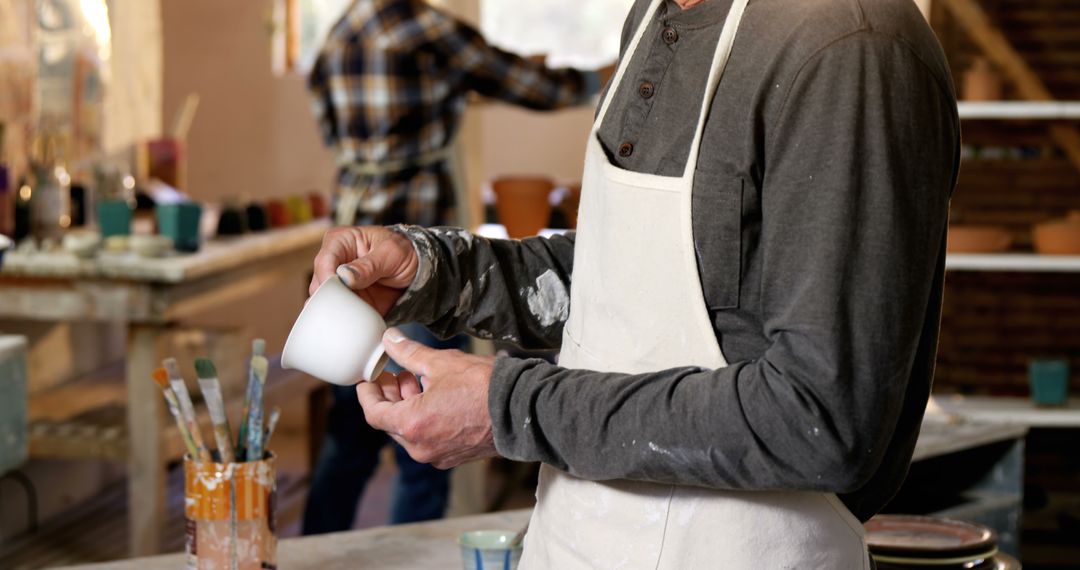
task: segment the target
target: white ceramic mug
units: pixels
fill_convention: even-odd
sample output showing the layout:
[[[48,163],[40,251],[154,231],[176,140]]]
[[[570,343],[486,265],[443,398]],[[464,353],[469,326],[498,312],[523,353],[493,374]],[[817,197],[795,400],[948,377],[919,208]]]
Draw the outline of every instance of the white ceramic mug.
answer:
[[[382,345],[382,336],[387,326],[377,311],[344,284],[336,275],[322,284],[310,298],[298,317],[290,332],[281,357],[281,366],[286,369],[296,369],[331,383],[346,386],[373,379],[381,373],[389,358]]]

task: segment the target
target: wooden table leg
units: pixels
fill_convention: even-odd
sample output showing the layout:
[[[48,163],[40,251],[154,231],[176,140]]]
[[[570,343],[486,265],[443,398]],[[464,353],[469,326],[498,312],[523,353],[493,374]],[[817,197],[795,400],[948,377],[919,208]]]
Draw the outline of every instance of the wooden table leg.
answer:
[[[162,455],[161,396],[160,390],[152,380],[152,372],[158,365],[158,347],[163,328],[147,325],[131,325],[128,331],[126,377],[128,401],[127,411],[129,450],[128,496],[129,506],[129,549],[132,557],[157,554],[160,548],[165,504],[165,467]]]

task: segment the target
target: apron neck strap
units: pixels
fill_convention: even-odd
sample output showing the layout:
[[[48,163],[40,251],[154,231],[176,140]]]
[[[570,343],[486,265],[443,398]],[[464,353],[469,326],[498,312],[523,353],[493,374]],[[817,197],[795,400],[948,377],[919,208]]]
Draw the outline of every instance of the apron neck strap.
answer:
[[[749,0],[734,0],[727,15],[715,50],[694,136],[684,171],[683,177],[691,176],[696,168],[705,123],[722,74],[730,55],[738,28]],[[647,28],[655,16],[659,7],[665,0],[652,0],[645,16],[641,21],[619,64],[615,75],[612,79],[593,125],[592,136],[596,136],[607,114],[612,99],[619,86]]]
[[[726,18],[718,41],[704,95],[694,138],[688,156],[684,171],[683,178],[692,176],[698,161],[700,147],[705,125],[711,105],[732,50],[738,28],[749,0],[734,0]]]

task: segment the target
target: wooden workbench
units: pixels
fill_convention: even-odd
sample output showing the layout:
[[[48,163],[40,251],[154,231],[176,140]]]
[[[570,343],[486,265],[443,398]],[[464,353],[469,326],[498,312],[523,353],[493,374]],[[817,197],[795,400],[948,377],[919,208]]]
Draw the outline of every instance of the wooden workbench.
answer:
[[[463,567],[457,540],[461,533],[477,530],[501,530],[516,531],[525,526],[531,512],[530,508],[415,524],[380,527],[372,529],[281,540],[279,544],[277,567],[291,569],[316,568],[322,570],[362,568],[366,570],[450,570]],[[183,553],[94,565],[70,567],[85,570],[172,570],[184,567],[185,559]]]
[[[257,294],[266,288],[282,282],[295,282],[298,289],[305,283],[323,234],[330,226],[329,221],[317,221],[304,225],[207,243],[198,253],[147,260],[130,253],[102,253],[96,259],[84,260],[65,253],[7,253],[0,276],[0,318],[37,321],[118,321],[127,324],[126,395],[126,421],[102,435],[117,443],[129,466],[130,550],[133,556],[158,553],[164,508],[165,464],[171,458],[164,431],[161,393],[149,378],[160,362],[159,349],[166,334],[183,320]]]

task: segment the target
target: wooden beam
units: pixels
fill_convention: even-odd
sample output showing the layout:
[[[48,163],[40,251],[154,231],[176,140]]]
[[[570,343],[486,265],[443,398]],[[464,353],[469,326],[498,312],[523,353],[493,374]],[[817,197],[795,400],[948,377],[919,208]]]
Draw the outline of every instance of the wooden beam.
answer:
[[[1029,100],[1044,101],[1055,100],[1053,95],[1042,80],[1014,47],[997,25],[993,23],[985,11],[976,0],[941,0],[941,2],[956,19],[974,42],[1005,74],[1013,83],[1022,97]],[[1080,132],[1075,127],[1064,125],[1054,125],[1049,128],[1050,135],[1057,145],[1061,147],[1072,164],[1080,171]]]

